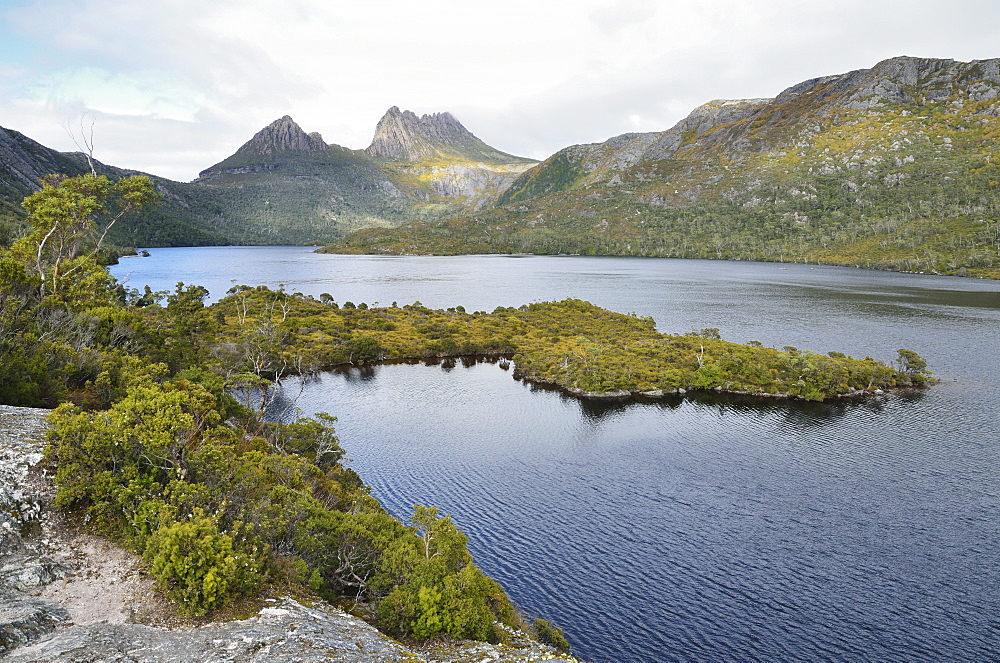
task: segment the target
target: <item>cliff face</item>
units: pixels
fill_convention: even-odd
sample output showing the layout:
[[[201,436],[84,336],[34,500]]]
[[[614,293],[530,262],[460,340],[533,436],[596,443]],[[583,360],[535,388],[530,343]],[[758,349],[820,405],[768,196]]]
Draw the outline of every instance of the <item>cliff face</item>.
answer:
[[[390,161],[418,162],[434,158],[457,159],[486,164],[504,164],[535,163],[531,160],[500,152],[484,143],[470,132],[453,116],[447,112],[418,116],[409,110],[403,111],[394,106],[388,110],[378,123],[372,142],[365,151],[373,157]]]
[[[239,621],[204,623],[185,622],[173,616],[173,607],[155,590],[136,556],[104,540],[81,531],[79,522],[71,522],[50,507],[54,487],[40,468],[47,410],[0,406],[0,658],[9,663],[95,663],[103,661],[143,661],[147,663],[179,663],[208,660],[224,663],[337,660],[347,663],[380,663],[387,660],[428,661],[506,661],[577,660],[555,652],[511,630],[509,645],[463,642],[440,643],[428,648],[406,647],[360,620],[318,600],[308,607],[290,598],[266,599],[255,616]]]

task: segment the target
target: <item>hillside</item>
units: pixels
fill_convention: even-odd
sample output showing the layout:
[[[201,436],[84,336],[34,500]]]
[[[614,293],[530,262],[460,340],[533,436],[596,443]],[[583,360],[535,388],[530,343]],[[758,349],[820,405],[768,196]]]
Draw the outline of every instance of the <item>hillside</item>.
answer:
[[[187,194],[186,185],[161,178],[151,177],[161,195],[160,203],[130,217],[128,224],[116,225],[109,234],[108,241],[123,246],[164,246],[225,244],[230,242],[223,225],[217,221],[211,205]],[[27,195],[40,188],[39,179],[48,174],[80,175],[91,170],[83,153],[63,153],[46,147],[17,131],[0,127],[0,246],[5,246],[24,229],[25,212],[20,203]],[[107,165],[95,160],[94,167],[98,173],[116,179],[139,173]]]
[[[372,229],[355,233],[328,251],[387,253],[571,253],[826,262],[880,268],[1000,277],[1000,175],[997,139],[1000,128],[1000,60],[965,62],[902,57],[887,60],[870,69],[817,78],[792,86],[774,98],[705,103],[668,131],[617,136],[603,143],[567,147],[523,174],[488,208],[450,220],[412,223],[395,230]]]

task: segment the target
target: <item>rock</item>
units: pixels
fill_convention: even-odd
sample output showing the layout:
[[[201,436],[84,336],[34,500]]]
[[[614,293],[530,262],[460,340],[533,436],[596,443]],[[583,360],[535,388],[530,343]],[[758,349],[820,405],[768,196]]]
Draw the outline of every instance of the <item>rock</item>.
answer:
[[[0,656],[22,645],[29,643],[50,632],[60,623],[66,621],[68,617],[66,611],[61,608],[29,599],[0,596]]]
[[[271,155],[278,152],[289,151],[323,151],[327,146],[318,132],[306,133],[290,116],[286,115],[262,129],[240,148],[239,152],[251,152],[261,155]]]
[[[272,607],[265,608],[254,618],[224,623],[217,623],[197,628],[164,629],[138,624],[95,624],[63,628],[52,635],[15,651],[6,659],[11,663],[34,661],[66,662],[130,660],[151,662],[212,661],[217,663],[238,662],[326,661],[330,660],[368,662],[402,659],[414,660],[408,649],[385,636],[364,622],[330,607],[306,607],[289,598]]]
[[[100,624],[67,627],[30,645],[15,650],[6,658],[7,663],[25,663],[44,660],[53,663],[75,663],[105,661],[141,661],[145,663],[173,663],[209,661],[216,663],[298,663],[328,661],[351,663],[381,663],[385,661],[517,661],[576,660],[511,633],[512,641],[510,645],[493,645],[485,643],[456,642],[420,648],[408,647],[385,636],[365,622],[325,605],[307,607],[291,599],[285,599],[263,609],[253,618],[225,623],[216,623],[196,628],[164,629],[136,624]]]
[[[275,170],[280,166],[273,162],[273,157],[281,153],[294,152],[321,152],[327,150],[328,146],[317,132],[307,134],[290,116],[286,115],[258,131],[252,138],[239,148],[235,154],[225,161],[199,173],[199,178],[208,179],[223,173],[232,174],[246,174]],[[235,160],[238,165],[221,165]]]
[[[372,142],[365,151],[369,156],[390,161],[418,162],[425,159],[438,157],[452,160],[456,157],[469,161],[493,164],[534,164],[533,160],[506,154],[487,145],[471,133],[453,116],[447,112],[418,116],[409,110],[403,111],[393,105],[378,122]]]

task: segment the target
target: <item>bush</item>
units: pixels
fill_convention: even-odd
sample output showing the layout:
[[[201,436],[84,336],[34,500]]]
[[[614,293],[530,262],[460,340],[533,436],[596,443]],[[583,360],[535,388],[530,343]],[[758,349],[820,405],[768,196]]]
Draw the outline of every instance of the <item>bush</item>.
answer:
[[[533,626],[536,636],[540,642],[551,646],[562,652],[570,652],[571,647],[561,628],[557,627],[550,622],[542,618],[538,618],[533,621]]]
[[[215,520],[206,516],[199,508],[189,520],[172,523],[161,528],[150,537],[143,557],[150,565],[150,572],[160,586],[179,604],[181,612],[193,616],[198,616],[223,605],[236,595],[244,593],[256,587],[262,579],[263,558],[259,546],[239,545],[233,537],[219,531]]]

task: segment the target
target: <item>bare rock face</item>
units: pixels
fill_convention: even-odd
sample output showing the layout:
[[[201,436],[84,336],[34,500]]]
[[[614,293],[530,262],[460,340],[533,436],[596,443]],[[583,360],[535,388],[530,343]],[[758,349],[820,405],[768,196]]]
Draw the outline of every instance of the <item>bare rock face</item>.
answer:
[[[307,134],[290,116],[286,115],[261,130],[242,146],[239,151],[250,152],[263,155],[270,155],[278,152],[289,151],[307,151],[322,150],[327,147],[320,134],[316,132]]]
[[[67,569],[51,559],[32,535],[39,530],[44,498],[34,490],[27,479],[29,472],[41,459],[41,437],[46,410],[0,406],[0,656],[51,631],[68,617],[67,611],[58,606],[37,600],[25,594],[66,575]]]
[[[469,132],[454,116],[446,112],[418,116],[409,110],[403,111],[394,106],[389,109],[378,123],[372,142],[365,151],[369,156],[389,161],[416,162],[434,157],[457,158],[488,164],[503,164],[534,163],[530,160],[504,153],[491,147]]]
[[[369,155],[395,161],[418,161],[424,158],[435,156],[440,146],[445,145],[463,146],[479,141],[448,112],[419,116],[410,111],[402,111],[395,106],[389,109],[378,123],[371,145],[365,150]]]
[[[275,170],[278,166],[273,162],[273,157],[291,152],[307,153],[325,151],[329,147],[318,132],[306,133],[290,116],[285,115],[259,131],[230,157],[223,162],[203,171],[199,174],[199,178],[209,178],[220,173],[239,174]],[[228,163],[235,160],[235,164]]]
[[[308,608],[289,598],[261,610],[260,614],[250,619],[193,628],[167,629],[138,624],[99,624],[69,626],[48,637],[13,652],[7,659],[10,663],[27,663],[33,661],[68,662],[91,661],[147,661],[151,662],[212,661],[219,663],[238,662],[328,661],[336,651],[336,660],[361,662],[406,659],[409,652],[401,645],[389,639],[362,621],[326,607]]]

